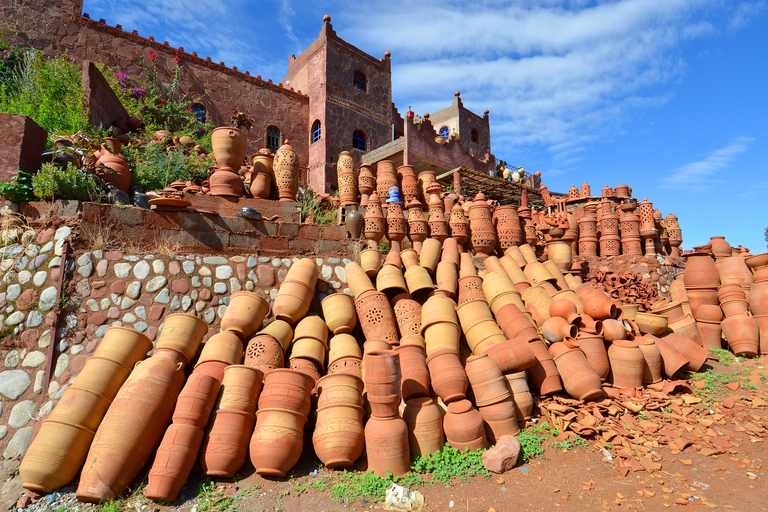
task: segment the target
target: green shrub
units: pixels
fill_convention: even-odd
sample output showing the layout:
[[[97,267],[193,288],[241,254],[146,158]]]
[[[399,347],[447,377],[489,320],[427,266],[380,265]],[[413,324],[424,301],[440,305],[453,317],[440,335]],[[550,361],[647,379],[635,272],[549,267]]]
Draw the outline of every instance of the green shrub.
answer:
[[[17,70],[19,66],[23,61],[23,57],[25,49],[21,45],[16,38],[8,35],[0,34],[0,84],[10,84],[10,79]]]
[[[489,471],[483,466],[482,457],[484,450],[468,451],[460,451],[446,443],[445,447],[441,450],[416,459],[412,466],[413,470],[420,473],[431,473],[433,478],[437,481],[449,484],[455,478],[468,482],[468,478],[477,475],[486,477],[490,475]]]
[[[33,190],[33,174],[27,171],[19,170],[16,176],[10,181],[0,183],[0,196],[12,202],[16,203],[35,200],[35,196]]]
[[[78,66],[60,57],[44,60],[38,51],[30,50],[24,53],[23,61],[11,75],[10,82],[0,85],[0,112],[20,114],[27,115],[49,133],[61,130],[75,132],[87,126],[87,113],[83,103],[84,93],[81,81],[81,72]]]
[[[70,163],[63,167],[53,163],[44,163],[39,171],[32,178],[33,187],[35,196],[42,200],[66,199],[85,200],[93,199],[97,194],[96,182],[94,176],[79,169],[74,165]]]
[[[212,154],[202,160],[196,152],[186,155],[176,146],[167,147],[163,142],[155,144],[145,144],[125,148],[122,153],[132,170],[132,185],[139,185],[144,191],[161,190],[175,181],[191,181],[199,183],[206,178],[208,168],[215,163]]]

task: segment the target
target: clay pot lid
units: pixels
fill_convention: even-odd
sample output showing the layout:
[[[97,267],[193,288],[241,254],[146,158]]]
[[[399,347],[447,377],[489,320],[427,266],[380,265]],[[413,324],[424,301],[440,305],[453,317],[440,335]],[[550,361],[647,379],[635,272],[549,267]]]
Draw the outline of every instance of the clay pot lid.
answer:
[[[287,138],[284,142],[284,144],[278,149],[282,150],[285,149],[289,150],[293,150],[292,146],[290,144],[288,139]]]
[[[463,399],[447,404],[447,409],[449,413],[456,414],[460,414],[468,412],[472,409],[472,404],[468,399]]]
[[[410,210],[411,209],[418,209],[423,211],[423,206],[421,202],[417,199],[413,199],[407,204],[406,208]]]

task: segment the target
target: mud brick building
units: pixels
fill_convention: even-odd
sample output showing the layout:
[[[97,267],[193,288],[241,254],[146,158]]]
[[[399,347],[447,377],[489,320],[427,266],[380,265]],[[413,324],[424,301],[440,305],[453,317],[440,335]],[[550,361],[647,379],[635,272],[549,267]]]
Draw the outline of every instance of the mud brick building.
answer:
[[[142,75],[139,57],[148,59],[149,49],[156,53],[159,85],[167,91],[172,81],[176,57],[184,68],[180,88],[197,101],[195,107],[217,126],[228,126],[230,113],[235,106],[248,113],[256,122],[248,134],[251,153],[265,146],[274,151],[287,138],[299,155],[304,174],[302,181],[318,192],[328,191],[336,185],[335,159],[342,150],[351,151],[359,165],[364,154],[397,140],[405,134],[404,121],[392,102],[391,57],[388,51],[380,58],[374,57],[338,37],[331,24],[331,16],[325,16],[318,38],[299,56],[290,55],[288,63],[288,75],[278,83],[197,54],[125,29],[120,25],[110,26],[103,20],[93,20],[83,11],[83,0],[14,0],[0,3],[0,28],[14,32],[21,41],[50,55],[64,54],[73,60],[101,61],[133,76]],[[482,117],[464,108],[457,94],[452,105],[433,114],[429,134],[421,133],[428,140],[440,134],[448,136],[461,147],[459,153],[469,157],[477,170],[490,171],[494,165],[493,157],[484,157],[490,150],[490,128],[488,110]]]

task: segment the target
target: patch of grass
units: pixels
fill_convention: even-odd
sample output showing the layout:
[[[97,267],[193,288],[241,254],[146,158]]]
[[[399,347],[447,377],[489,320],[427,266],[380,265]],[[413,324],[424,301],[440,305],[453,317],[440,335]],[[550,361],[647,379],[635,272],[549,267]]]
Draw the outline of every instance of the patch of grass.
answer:
[[[121,508],[121,500],[111,500],[103,504],[101,511],[104,512],[119,512]]]
[[[734,363],[735,359],[734,354],[727,350],[720,348],[711,348],[710,351],[713,355],[717,357],[718,361],[723,365],[728,366]]]
[[[409,488],[420,485],[425,485],[426,483],[420,474],[416,473],[410,472],[400,477],[393,476],[389,471],[384,479],[371,471],[363,473],[344,473],[345,481],[334,485],[331,489],[330,493],[331,499],[337,502],[346,501],[353,501],[358,498],[363,498],[375,501],[383,500],[385,496],[386,490],[392,483],[396,483],[405,487]]]
[[[532,426],[524,429],[516,436],[521,445],[521,462],[525,463],[537,456],[544,454],[543,442],[551,436],[551,428],[547,422],[542,422],[541,424]]]
[[[219,511],[221,512],[237,510],[236,497],[226,496],[223,488],[217,488],[215,482],[203,483],[199,485],[197,498],[198,502],[197,510],[200,512]]]
[[[553,446],[562,451],[566,452],[575,447],[582,447],[587,449],[588,445],[584,439],[580,437],[576,436],[567,439],[561,442],[554,442]]]
[[[321,478],[321,479],[312,480],[308,480],[302,483],[298,483],[293,486],[293,490],[300,494],[301,494],[311,489],[327,489],[329,485],[325,480]]]
[[[486,477],[490,475],[483,465],[482,456],[484,450],[468,451],[461,451],[446,444],[444,449],[430,454],[425,457],[417,457],[412,466],[413,471],[420,473],[430,473],[435,480],[450,485],[453,479],[457,478],[465,482],[469,482],[469,477],[478,475]]]
[[[725,385],[738,380],[742,377],[741,372],[737,372],[730,374],[725,374],[721,372],[717,372],[710,368],[703,372],[697,373],[692,375],[692,379],[696,381],[704,381],[704,386],[699,391],[704,400],[703,403],[708,406],[712,405],[714,401],[721,400],[727,394],[724,388]]]

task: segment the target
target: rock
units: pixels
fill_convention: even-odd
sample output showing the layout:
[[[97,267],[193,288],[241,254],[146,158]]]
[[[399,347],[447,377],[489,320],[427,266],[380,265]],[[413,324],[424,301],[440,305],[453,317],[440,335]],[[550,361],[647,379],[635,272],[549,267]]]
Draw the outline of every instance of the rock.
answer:
[[[169,289],[165,288],[159,292],[156,296],[155,298],[155,302],[161,304],[168,304],[170,301],[170,293]]]
[[[211,265],[226,265],[228,262],[227,258],[220,256],[209,256],[203,258],[203,263]]]
[[[148,329],[148,325],[146,322],[140,321],[134,324],[133,328],[139,332],[143,332]],[[154,336],[150,336],[151,339]]]
[[[45,370],[41,370],[36,373],[33,390],[35,394],[41,394],[45,375]]]
[[[134,306],[136,303],[136,301],[128,297],[124,297],[121,302],[120,307],[121,310],[127,310]]]
[[[32,351],[27,354],[22,363],[22,367],[36,368],[42,365],[46,360],[46,356],[43,352],[39,351]]]
[[[26,451],[33,435],[33,427],[26,427],[17,431],[9,442],[3,454],[3,458],[7,459],[21,457]]]
[[[36,272],[33,278],[33,284],[37,287],[41,286],[46,283],[45,282],[48,276],[48,272],[46,271],[40,271]]]
[[[43,311],[50,311],[56,305],[57,299],[57,289],[55,286],[51,286],[42,291],[40,295],[39,308]]]
[[[335,267],[334,271],[338,280],[345,284],[347,283],[347,276],[345,268],[341,266],[336,266],[338,267]]]
[[[278,268],[282,266],[283,261],[279,258],[275,258],[271,260],[271,263],[273,267]]]
[[[8,370],[0,373],[0,394],[1,394],[12,400],[16,400],[28,389],[32,382],[26,371],[22,370]]]
[[[142,260],[135,265],[133,269],[133,274],[137,279],[142,280],[149,276],[150,268],[150,264],[146,261]]]
[[[60,354],[56,363],[54,373],[55,377],[58,378],[66,371],[69,365],[69,358],[68,354]]]
[[[222,280],[226,280],[233,276],[234,272],[232,267],[225,265],[216,267],[215,272],[216,279]]]
[[[174,293],[185,294],[189,291],[189,284],[186,279],[177,279],[172,282],[171,288]]]
[[[258,263],[258,259],[252,256],[249,256],[247,262],[247,264],[248,268],[252,268],[256,266]]]
[[[16,311],[11,314],[8,317],[5,321],[5,325],[13,326],[17,325],[23,322],[26,317],[25,313],[21,311]]]
[[[181,264],[183,269],[186,274],[191,274],[194,272],[195,268],[195,263],[192,261],[185,261]]]
[[[32,278],[32,273],[27,270],[23,270],[19,272],[18,276],[18,280],[20,284],[25,284],[31,280]]]
[[[514,467],[517,463],[520,454],[521,448],[520,444],[516,437],[509,435],[505,435],[498,439],[496,445],[482,454],[483,465],[487,469],[495,473],[503,473]]]
[[[38,327],[43,324],[44,319],[43,315],[37,311],[33,311],[28,315],[27,322],[27,328],[33,328]]]
[[[170,274],[176,276],[174,275],[178,275],[181,271],[181,267],[178,262],[172,260],[169,264],[168,269]]]
[[[241,291],[242,287],[240,280],[236,278],[230,278],[229,282],[230,292],[233,293],[240,291]]]
[[[193,276],[191,279],[191,283],[193,287],[198,288],[202,286],[202,284],[201,280],[199,276]]]
[[[267,265],[259,265],[256,270],[257,278],[259,283],[266,287],[271,287],[275,285],[275,272],[274,268]]]
[[[76,289],[77,293],[84,297],[88,297],[91,293],[91,289],[89,281],[85,279],[78,281],[76,285]]]
[[[147,283],[146,288],[148,292],[152,293],[156,292],[165,286],[168,280],[163,276],[157,276],[152,279]]]
[[[161,260],[157,259],[152,262],[152,268],[154,273],[157,274],[163,274],[165,270],[165,263]]]
[[[209,277],[213,275],[212,271],[207,267],[200,267],[199,271],[198,269],[198,274],[201,276],[205,277]]]
[[[205,311],[204,316],[205,321],[209,324],[211,324],[214,322],[216,315],[216,311],[212,308],[210,308]]]
[[[43,349],[47,348],[50,344],[51,332],[50,330],[45,330],[41,335],[38,341],[38,346]]]
[[[123,315],[122,321],[125,323],[132,323],[136,322],[137,318],[137,316],[130,312]]]
[[[93,274],[94,270],[93,264],[90,260],[87,264],[79,267],[78,268],[77,272],[84,277],[89,277]]]
[[[192,305],[192,299],[188,296],[184,296],[181,301],[181,305],[184,312],[188,311]]]
[[[145,306],[141,306],[137,307],[134,312],[139,319],[145,320],[147,319],[147,315]]]
[[[7,300],[14,301],[19,297],[22,291],[22,288],[20,284],[13,284],[8,286],[7,291]]]
[[[181,308],[181,303],[179,298],[176,294],[172,299],[170,307],[172,311],[175,311]]]
[[[138,281],[133,281],[126,289],[126,294],[132,299],[138,299],[141,293],[141,283]]]
[[[226,283],[225,283],[218,282],[214,284],[214,293],[221,295],[227,294],[227,287]]]
[[[121,279],[126,278],[129,276],[131,269],[131,263],[126,263],[120,262],[122,263],[116,263],[113,268],[116,276]]]
[[[71,228],[67,226],[63,226],[59,228],[58,228],[55,233],[53,239],[56,240],[60,240],[67,237],[71,234]]]
[[[122,258],[126,260],[126,261],[133,262],[139,261],[140,257],[137,255],[127,255]]]
[[[34,418],[35,412],[35,402],[31,400],[27,400],[17,403],[12,409],[8,421],[8,425],[12,428],[22,428]]]
[[[333,268],[329,265],[323,265],[321,269],[321,275],[322,279],[326,280],[330,280],[332,278],[333,274]]]
[[[37,304],[39,299],[37,292],[33,288],[29,288],[24,290],[17,300],[16,305],[18,309],[26,311]]]
[[[19,365],[20,359],[19,352],[16,350],[12,350],[8,352],[5,358],[4,363],[5,368],[14,368]]]
[[[99,261],[96,267],[97,276],[102,277],[106,276],[108,269],[109,264],[107,260],[103,260]]]

